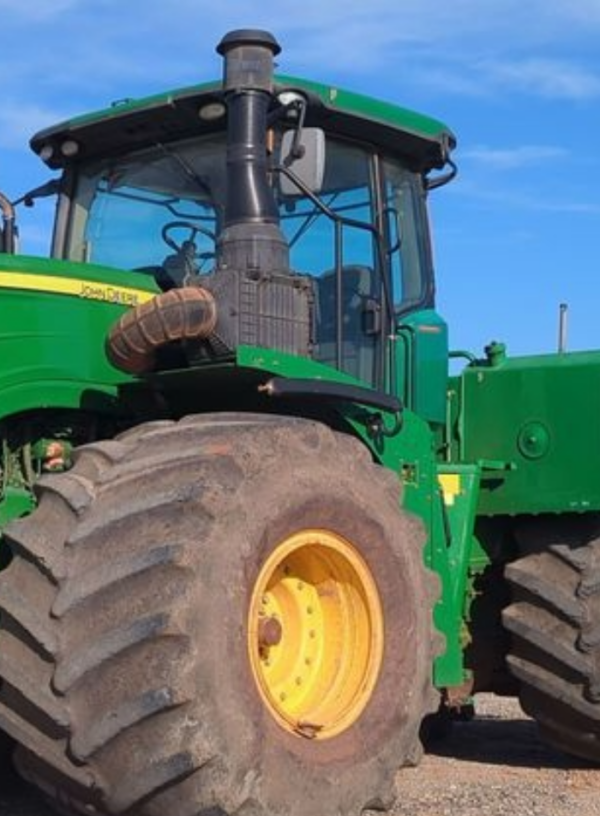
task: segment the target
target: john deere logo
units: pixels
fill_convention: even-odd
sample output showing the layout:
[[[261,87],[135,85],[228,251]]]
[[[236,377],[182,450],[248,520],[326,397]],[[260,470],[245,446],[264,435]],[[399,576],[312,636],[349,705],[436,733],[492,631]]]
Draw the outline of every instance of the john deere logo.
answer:
[[[43,292],[47,293],[69,295],[123,306],[134,307],[154,298],[154,293],[140,289],[110,285],[82,279],[43,275],[0,271],[0,288]]]

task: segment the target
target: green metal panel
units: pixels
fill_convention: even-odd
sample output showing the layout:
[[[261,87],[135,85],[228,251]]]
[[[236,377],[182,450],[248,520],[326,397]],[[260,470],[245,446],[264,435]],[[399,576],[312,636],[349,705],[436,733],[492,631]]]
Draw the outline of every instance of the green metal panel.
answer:
[[[600,481],[598,477],[597,462],[600,449],[600,352],[582,352],[507,359],[501,353],[484,363],[467,367],[459,379],[460,413],[457,427],[458,455],[462,461],[473,462],[484,458],[504,461],[509,468],[503,474],[489,473],[484,480],[479,509],[480,514],[510,514],[600,510]]]
[[[85,266],[60,261],[0,254],[0,418],[27,410],[56,406],[92,410],[110,410],[116,406],[117,386],[128,378],[109,364],[104,351],[104,341],[109,327],[125,309],[156,292],[154,281],[143,276],[90,265]]]
[[[471,604],[475,597],[474,580],[489,564],[490,560],[474,534],[474,528],[483,468],[479,465],[438,465],[438,476],[443,498],[443,509],[444,531],[438,529],[432,539],[432,567],[440,574],[442,581],[443,612],[451,621],[443,620],[442,608],[438,608],[438,628],[442,631],[448,631],[446,652],[438,660],[437,673],[442,677],[457,676],[456,666],[463,668],[463,653],[470,640],[468,625],[470,621]],[[460,681],[453,683],[444,682],[440,685],[460,685]]]
[[[433,310],[421,310],[403,316],[397,328],[396,349],[396,376],[398,393],[402,396],[407,406],[425,420],[434,424],[444,424],[446,415],[446,395],[448,375],[448,335],[446,322]]]
[[[156,290],[153,280],[116,270],[44,259],[0,254],[0,419],[2,423],[2,459],[3,481],[0,499],[0,530],[11,520],[33,510],[34,502],[29,477],[10,483],[6,457],[10,455],[17,458],[26,472],[32,465],[23,465],[21,456],[32,440],[24,437],[20,442],[11,441],[13,430],[27,423],[43,426],[55,412],[69,409],[99,416],[124,412],[119,395],[119,386],[130,379],[109,364],[104,351],[104,342],[108,329],[125,309],[151,296]],[[8,552],[0,538],[0,567],[8,561]]]
[[[27,514],[35,507],[35,501],[31,492],[16,488],[8,487],[0,503],[0,531],[11,520]],[[0,545],[0,561],[3,559],[4,548]]]

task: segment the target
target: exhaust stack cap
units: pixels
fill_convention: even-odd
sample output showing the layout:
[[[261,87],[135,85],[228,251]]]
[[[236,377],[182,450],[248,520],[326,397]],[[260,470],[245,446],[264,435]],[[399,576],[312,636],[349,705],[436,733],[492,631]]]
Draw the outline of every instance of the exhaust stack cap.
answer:
[[[216,49],[219,54],[224,57],[224,91],[233,91],[243,89],[260,90],[272,93],[273,77],[273,57],[281,52],[281,48],[274,36],[267,31],[251,29],[239,29],[227,33],[222,39]]]

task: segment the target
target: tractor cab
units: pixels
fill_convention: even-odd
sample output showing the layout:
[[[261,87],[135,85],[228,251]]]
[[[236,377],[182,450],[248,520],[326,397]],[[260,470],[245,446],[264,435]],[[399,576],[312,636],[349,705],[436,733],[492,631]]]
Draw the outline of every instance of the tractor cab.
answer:
[[[146,100],[122,102],[103,112],[70,121],[36,135],[31,145],[50,167],[64,171],[52,254],[59,259],[128,269],[135,276],[151,276],[160,291],[195,285],[214,294],[219,314],[216,332],[194,352],[194,364],[205,364],[230,354],[240,343],[275,349],[335,367],[372,388],[389,391],[396,375],[393,346],[406,316],[431,312],[434,304],[434,283],[425,202],[430,173],[447,165],[454,137],[441,123],[388,104],[296,78],[269,75],[268,62],[276,51],[276,44],[241,38],[224,41],[219,47],[226,64],[224,82],[188,88]],[[414,326],[409,326],[404,341],[395,344],[404,358],[413,346]],[[259,68],[246,74],[240,52],[252,53]],[[408,367],[405,361],[402,374],[408,389]],[[438,319],[435,330],[445,336]]]

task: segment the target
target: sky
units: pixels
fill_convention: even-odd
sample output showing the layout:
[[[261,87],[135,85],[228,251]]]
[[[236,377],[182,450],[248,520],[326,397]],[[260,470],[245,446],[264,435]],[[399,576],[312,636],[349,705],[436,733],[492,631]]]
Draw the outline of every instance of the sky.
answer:
[[[600,61],[600,0],[301,0],[218,0],[0,0],[0,71],[3,81],[0,109],[0,189],[12,199],[49,179],[51,173],[27,147],[33,132],[77,114],[100,109],[119,99],[143,96],[221,76],[221,63],[213,48],[225,33],[234,28],[263,28],[273,32],[284,49],[278,59],[279,70],[378,97],[443,120],[457,135],[458,179],[432,194],[430,200],[437,282],[437,308],[449,323],[451,348],[479,352],[492,340],[505,341],[511,355],[553,352],[557,346],[559,304],[568,303],[568,348],[573,351],[600,347]],[[22,252],[47,255],[53,204],[43,200],[33,210],[19,209]]]

